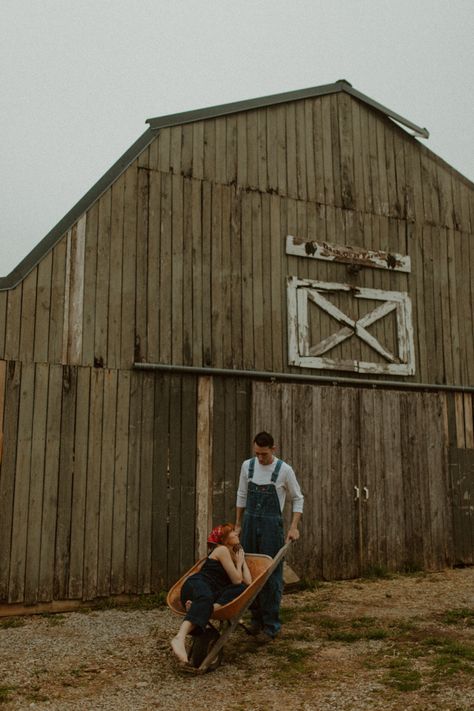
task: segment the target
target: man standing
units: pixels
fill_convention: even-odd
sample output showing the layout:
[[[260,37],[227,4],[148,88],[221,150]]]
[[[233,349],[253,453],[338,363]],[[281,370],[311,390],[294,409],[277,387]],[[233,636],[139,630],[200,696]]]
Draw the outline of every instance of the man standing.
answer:
[[[282,513],[287,493],[291,499],[293,516],[286,540],[297,540],[299,536],[298,524],[302,515],[304,498],[294,472],[290,465],[274,456],[275,447],[272,435],[266,432],[259,432],[254,439],[254,457],[242,463],[236,505],[236,531],[241,532],[240,539],[246,553],[259,553],[274,556],[284,544],[284,537]],[[275,638],[281,627],[279,612],[283,587],[283,563],[281,563],[269,579],[257,599],[257,604],[252,611],[251,634],[259,634],[264,642]]]

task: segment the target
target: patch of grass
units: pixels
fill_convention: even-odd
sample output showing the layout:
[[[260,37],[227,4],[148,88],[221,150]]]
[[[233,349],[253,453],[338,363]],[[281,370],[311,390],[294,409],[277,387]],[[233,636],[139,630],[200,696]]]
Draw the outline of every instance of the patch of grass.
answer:
[[[287,640],[305,642],[314,642],[316,635],[315,631],[313,629],[303,632],[285,632],[285,639]]]
[[[26,697],[27,700],[33,702],[38,703],[45,702],[49,700],[49,697],[45,695],[38,692],[32,692],[34,693],[29,693]]]
[[[39,616],[47,620],[48,624],[52,626],[56,626],[60,625],[67,619],[64,615],[56,613],[43,613]]]
[[[420,688],[422,684],[421,674],[413,668],[411,660],[398,657],[391,661],[389,667],[389,672],[384,681],[398,691],[405,692],[414,691]]]
[[[0,619],[0,628],[10,628],[21,627],[25,625],[25,621],[24,618],[18,617],[8,617]]]
[[[474,609],[468,608],[457,608],[459,609],[446,610],[443,616],[443,622],[446,624],[465,624],[469,626],[474,626]]]
[[[319,626],[323,628],[324,629],[334,629],[338,628],[341,624],[341,621],[328,617],[322,617],[317,620]]]
[[[366,580],[387,579],[392,579],[394,576],[389,573],[387,569],[383,566],[377,565],[372,565],[367,568],[363,573],[362,578]]]
[[[312,655],[312,650],[304,647],[294,645],[282,640],[267,647],[268,653],[278,658],[278,664],[272,675],[274,679],[283,685],[288,686],[292,686],[301,683],[301,676],[306,673],[309,659]]]
[[[322,581],[316,579],[308,578],[301,578],[299,581],[291,586],[292,591],[315,591],[323,587],[326,583]]]
[[[100,599],[92,602],[90,606],[79,608],[78,611],[84,614],[89,614],[93,612],[115,609],[123,611],[150,610],[166,606],[166,590],[159,593],[150,595],[141,595],[125,602],[112,597]]]
[[[366,616],[364,617],[356,618],[352,620],[351,625],[354,628],[363,628],[372,627],[376,621],[375,618],[374,618]]]
[[[352,643],[360,640],[364,638],[364,635],[356,632],[347,631],[341,630],[337,630],[339,631],[328,632],[327,639],[331,641],[336,641]]]
[[[15,687],[4,686],[0,686],[0,704],[6,703],[10,700],[12,692],[16,691],[15,690]]]

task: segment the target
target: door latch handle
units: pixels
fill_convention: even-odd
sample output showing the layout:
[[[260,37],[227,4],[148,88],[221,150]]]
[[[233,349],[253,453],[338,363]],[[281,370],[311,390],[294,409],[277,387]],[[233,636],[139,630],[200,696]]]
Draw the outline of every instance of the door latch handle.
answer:
[[[358,500],[360,497],[360,490],[358,486],[354,486],[355,494],[354,500]]]
[[[369,490],[368,488],[364,486],[363,489],[365,496],[365,500],[368,500],[369,496]]]

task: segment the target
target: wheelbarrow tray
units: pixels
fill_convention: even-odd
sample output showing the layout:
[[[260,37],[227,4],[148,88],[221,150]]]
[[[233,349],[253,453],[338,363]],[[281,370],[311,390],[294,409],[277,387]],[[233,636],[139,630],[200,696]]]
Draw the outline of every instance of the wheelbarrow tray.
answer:
[[[290,544],[288,541],[278,552],[274,558],[261,554],[245,554],[245,558],[252,577],[252,582],[238,597],[214,611],[211,618],[227,625],[196,671],[204,672],[208,670],[212,663],[218,656],[228,638],[239,622],[242,616],[260,592],[270,576],[282,560]],[[186,613],[181,603],[180,595],[183,584],[189,577],[200,570],[206,558],[202,558],[173,585],[167,596],[167,604],[175,614],[184,616]]]

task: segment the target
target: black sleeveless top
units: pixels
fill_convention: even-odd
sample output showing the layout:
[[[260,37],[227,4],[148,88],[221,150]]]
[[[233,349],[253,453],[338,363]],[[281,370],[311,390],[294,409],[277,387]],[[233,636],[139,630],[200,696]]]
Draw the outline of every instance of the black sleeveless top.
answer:
[[[226,587],[233,584],[226,572],[221,563],[217,560],[212,559],[208,557],[205,561],[199,572],[194,575],[204,578],[214,592],[220,592]]]

